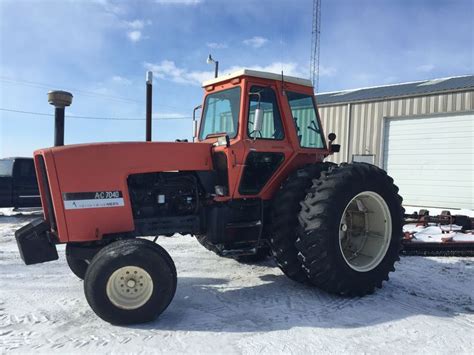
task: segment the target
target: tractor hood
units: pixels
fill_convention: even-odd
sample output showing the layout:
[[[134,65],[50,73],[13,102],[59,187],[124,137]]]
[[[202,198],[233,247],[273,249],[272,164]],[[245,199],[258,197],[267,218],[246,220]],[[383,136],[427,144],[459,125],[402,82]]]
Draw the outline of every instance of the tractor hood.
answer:
[[[88,174],[96,175],[100,171],[114,171],[121,175],[142,172],[151,172],[173,170],[208,170],[212,168],[210,161],[212,144],[200,143],[160,142],[125,142],[121,143],[105,143],[70,145],[51,148],[42,151],[48,150],[53,154],[58,172],[65,166],[69,171],[79,169],[75,172],[84,172],[84,167]],[[68,176],[61,176],[61,180],[68,180]],[[89,175],[93,181],[93,176]]]
[[[53,156],[55,168],[62,193],[94,188],[95,189],[107,189],[111,190],[123,187],[129,174],[170,171],[212,170],[211,149],[213,144],[198,143],[152,142],[126,142],[124,143],[107,143],[72,145],[50,148],[35,152],[35,155],[39,153],[49,153]]]
[[[129,197],[127,179],[130,174],[171,171],[204,171],[212,169],[211,149],[212,143],[127,142],[125,143],[105,143],[62,146],[35,151],[35,164],[39,178],[41,195],[43,206],[48,206],[48,200],[52,202],[51,211],[46,211],[46,218],[51,221],[52,214],[56,216],[60,242],[68,241],[69,237],[66,226],[74,226],[82,235],[74,236],[76,240],[85,239],[94,233],[100,236],[105,229],[109,233],[134,229]],[[83,221],[86,214],[89,222],[94,222],[86,226]],[[44,186],[49,184],[49,189]]]

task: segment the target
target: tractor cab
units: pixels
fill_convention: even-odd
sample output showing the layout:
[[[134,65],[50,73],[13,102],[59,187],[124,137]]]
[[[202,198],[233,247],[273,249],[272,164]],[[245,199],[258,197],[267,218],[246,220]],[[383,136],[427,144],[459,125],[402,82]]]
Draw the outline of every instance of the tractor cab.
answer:
[[[204,82],[203,86],[206,92],[204,99],[201,121],[196,134],[198,142],[214,143],[213,160],[214,166],[220,173],[220,182],[217,192],[223,199],[255,197],[269,199],[287,173],[303,162],[310,163],[321,161],[331,153],[326,143],[314,97],[312,84],[309,80],[246,69]]]

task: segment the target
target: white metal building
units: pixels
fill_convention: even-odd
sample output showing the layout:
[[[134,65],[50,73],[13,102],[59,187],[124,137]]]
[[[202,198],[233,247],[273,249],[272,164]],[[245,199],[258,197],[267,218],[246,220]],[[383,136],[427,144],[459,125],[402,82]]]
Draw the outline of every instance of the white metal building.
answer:
[[[383,168],[394,178],[406,205],[458,209],[456,208],[474,209],[474,75],[423,81],[318,94],[317,99],[325,133],[333,132],[337,134],[336,142],[341,144],[341,152],[328,159],[335,162],[352,161],[362,161],[374,164]]]

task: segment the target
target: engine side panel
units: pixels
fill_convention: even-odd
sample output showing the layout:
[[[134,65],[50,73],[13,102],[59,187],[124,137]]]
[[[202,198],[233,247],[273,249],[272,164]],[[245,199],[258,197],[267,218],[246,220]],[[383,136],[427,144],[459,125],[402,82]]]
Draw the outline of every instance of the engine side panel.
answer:
[[[143,173],[170,171],[203,171],[212,170],[211,145],[204,143],[181,143],[142,142],[138,143],[110,143],[66,146],[37,151],[36,154],[52,156],[45,161],[50,184],[55,213],[59,217],[57,220],[60,242],[76,242],[100,240],[104,234],[117,234],[135,231],[135,225],[128,188],[127,179],[129,175]]]

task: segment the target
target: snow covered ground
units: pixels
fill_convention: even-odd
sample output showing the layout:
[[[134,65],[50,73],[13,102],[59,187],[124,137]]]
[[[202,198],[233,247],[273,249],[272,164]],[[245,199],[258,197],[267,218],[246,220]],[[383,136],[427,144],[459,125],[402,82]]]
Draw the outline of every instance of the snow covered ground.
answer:
[[[60,260],[26,267],[19,257],[13,234],[18,227],[32,219],[31,216],[0,216],[0,354],[14,351],[24,353],[189,353],[298,354],[328,352],[335,353],[472,353],[474,346],[474,258],[403,257],[390,281],[374,294],[363,298],[349,299],[328,295],[318,290],[290,281],[269,261],[260,265],[242,265],[233,260],[220,258],[203,248],[191,237],[162,238],[160,242],[172,256],[178,269],[178,287],[176,295],[170,306],[158,320],[150,324],[122,327],[112,326],[96,317],[89,307],[83,295],[82,284],[69,270],[64,259],[64,248],[59,246]]]

